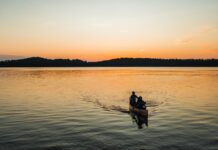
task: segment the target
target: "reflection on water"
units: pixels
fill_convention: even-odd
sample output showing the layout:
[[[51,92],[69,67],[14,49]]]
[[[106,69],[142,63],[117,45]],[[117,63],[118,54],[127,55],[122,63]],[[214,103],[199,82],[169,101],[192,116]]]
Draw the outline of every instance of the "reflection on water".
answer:
[[[4,150],[43,149],[73,149],[77,148],[82,149],[214,149],[218,149],[218,138],[217,134],[218,128],[217,110],[218,106],[218,69],[216,68],[5,68],[1,68],[0,73],[0,149]],[[132,116],[138,124],[132,122],[129,112],[129,97],[133,89],[145,99],[147,103],[149,126],[140,130],[137,128],[144,126],[140,123],[146,123],[146,118],[140,118],[134,115]]]
[[[148,128],[148,115],[146,116],[141,115],[130,111],[130,113],[129,113],[134,123],[135,122],[137,124],[139,129],[142,129],[143,128],[143,124],[145,124]]]

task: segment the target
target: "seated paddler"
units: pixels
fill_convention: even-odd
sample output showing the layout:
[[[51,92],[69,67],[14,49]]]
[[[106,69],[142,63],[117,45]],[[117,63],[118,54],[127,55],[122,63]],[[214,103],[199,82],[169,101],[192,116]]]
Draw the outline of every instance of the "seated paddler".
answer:
[[[129,99],[130,101],[130,106],[135,107],[136,105],[136,101],[138,97],[136,95],[134,91],[133,91]]]
[[[136,103],[136,107],[139,109],[146,109],[146,102],[141,98],[143,97],[139,96],[137,102]]]

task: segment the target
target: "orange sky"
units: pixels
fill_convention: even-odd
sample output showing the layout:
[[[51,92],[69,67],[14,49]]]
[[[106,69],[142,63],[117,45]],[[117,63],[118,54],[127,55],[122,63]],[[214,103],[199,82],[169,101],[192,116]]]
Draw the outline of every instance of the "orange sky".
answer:
[[[125,0],[93,0],[92,2],[87,0],[77,1],[73,1],[65,0],[61,1],[55,0],[36,0],[22,1],[12,0],[10,1],[4,0],[0,2],[0,55],[37,56],[51,58],[77,58],[91,61],[108,59],[120,57],[141,57],[164,58],[218,58],[218,20],[217,15],[218,1],[211,0],[209,4],[206,0],[197,1],[193,0],[169,0],[167,4],[161,0],[149,1],[135,0],[137,1]]]

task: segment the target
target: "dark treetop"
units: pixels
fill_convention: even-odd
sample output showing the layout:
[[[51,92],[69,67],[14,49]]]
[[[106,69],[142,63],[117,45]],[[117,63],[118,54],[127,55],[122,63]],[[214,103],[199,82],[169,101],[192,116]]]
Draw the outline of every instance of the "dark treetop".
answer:
[[[72,59],[74,60],[66,59],[48,59],[37,57],[32,57],[30,58],[16,60],[12,60],[0,61],[0,67],[138,67],[136,66],[141,67],[145,66],[152,67],[165,67],[163,66],[175,67],[218,67],[218,59],[165,59],[145,58],[120,58],[102,61],[92,62],[83,61],[78,59]]]

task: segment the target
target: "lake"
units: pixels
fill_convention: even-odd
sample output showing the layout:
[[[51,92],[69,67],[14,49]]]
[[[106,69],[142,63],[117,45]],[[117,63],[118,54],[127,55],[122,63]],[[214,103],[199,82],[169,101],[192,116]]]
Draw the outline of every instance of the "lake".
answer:
[[[171,149],[200,150],[218,150],[218,68],[193,68],[143,67],[139,68],[134,68],[0,68],[0,150],[48,150],[89,149],[156,149],[167,150]],[[133,90],[147,102],[148,115],[148,126],[143,125],[141,129],[128,113],[129,107],[129,96]]]

